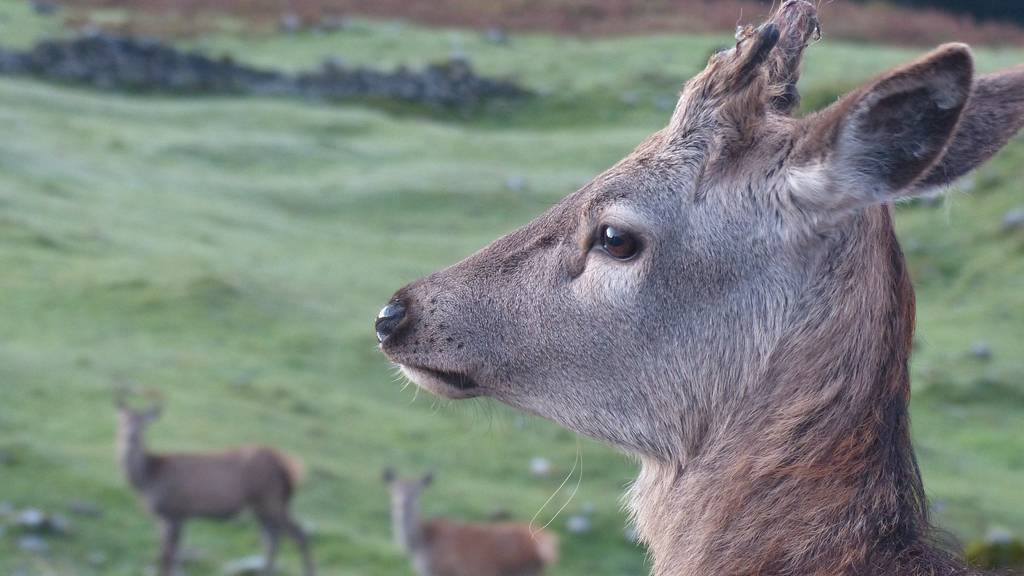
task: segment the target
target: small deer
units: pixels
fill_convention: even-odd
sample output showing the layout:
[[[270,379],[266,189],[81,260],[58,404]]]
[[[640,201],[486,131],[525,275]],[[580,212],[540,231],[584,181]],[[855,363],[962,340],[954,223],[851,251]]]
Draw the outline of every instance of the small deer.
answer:
[[[818,113],[797,118],[799,65],[806,47],[819,36],[818,14],[810,1],[785,0],[764,26],[742,30],[734,47],[712,55],[705,69],[685,84],[669,123],[617,164],[531,222],[456,264],[400,289],[380,312],[375,327],[382,350],[413,382],[438,395],[453,398],[490,397],[636,454],[643,468],[631,491],[630,508],[657,575],[947,576],[971,573],[956,557],[933,544],[926,500],[909,433],[909,361],[914,323],[914,292],[892,223],[892,203],[948,185],[995,155],[1024,124],[1024,65],[992,75],[976,75],[969,47],[952,43],[880,76]]]
[[[458,522],[441,518],[422,521],[419,501],[422,490],[433,482],[433,474],[411,479],[399,479],[391,469],[384,471],[384,480],[390,486],[393,535],[396,543],[407,553],[418,576],[540,576],[546,568],[557,562],[558,550],[557,536],[543,530],[531,531],[530,525],[510,522],[484,523]]]
[[[265,540],[265,574],[273,574],[279,540],[282,534],[292,537],[300,548],[306,576],[314,576],[315,568],[305,533],[291,515],[289,507],[291,498],[302,477],[301,463],[272,448],[256,446],[209,454],[148,452],[145,443],[145,430],[163,411],[159,402],[143,410],[128,406],[124,392],[118,392],[117,403],[119,415],[118,438],[118,454],[123,472],[147,509],[158,521],[161,532],[161,551],[158,561],[158,576],[170,576],[173,572],[185,521],[194,518],[229,519],[246,509],[251,510],[262,527]]]

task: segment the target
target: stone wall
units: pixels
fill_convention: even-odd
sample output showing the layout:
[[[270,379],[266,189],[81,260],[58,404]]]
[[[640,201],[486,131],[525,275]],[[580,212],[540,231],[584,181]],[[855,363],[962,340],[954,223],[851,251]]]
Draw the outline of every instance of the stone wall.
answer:
[[[529,96],[530,92],[511,82],[478,76],[467,61],[455,59],[429,66],[419,72],[403,68],[392,72],[348,67],[336,62],[327,62],[319,69],[293,74],[243,65],[229,58],[213,58],[199,53],[183,52],[161,42],[98,33],[69,40],[46,40],[24,53],[0,49],[0,74],[28,76],[56,82],[116,91],[183,95],[224,94],[278,96],[332,102],[366,99],[405,102],[443,108],[466,109],[494,99],[517,99]]]

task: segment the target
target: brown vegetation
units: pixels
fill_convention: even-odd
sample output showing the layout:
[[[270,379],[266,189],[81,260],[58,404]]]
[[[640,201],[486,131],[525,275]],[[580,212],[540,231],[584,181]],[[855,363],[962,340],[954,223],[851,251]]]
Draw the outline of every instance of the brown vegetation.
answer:
[[[429,25],[503,28],[519,31],[543,31],[593,36],[662,32],[732,31],[739,23],[759,21],[771,10],[771,3],[751,0],[434,0],[428,2],[409,2],[405,0],[65,0],[64,4],[71,9],[70,23],[82,23],[88,19],[88,8],[125,8],[134,11],[124,30],[167,36],[199,33],[210,26],[211,16],[225,14],[242,18],[257,29],[271,30],[286,16],[307,25],[338,17],[361,16],[403,19]],[[920,45],[932,45],[954,39],[975,44],[1003,44],[1024,45],[1024,29],[1007,23],[979,23],[968,17],[930,9],[911,10],[875,3],[865,5],[843,0],[820,3],[820,10],[830,23],[829,32],[832,36],[855,40]]]

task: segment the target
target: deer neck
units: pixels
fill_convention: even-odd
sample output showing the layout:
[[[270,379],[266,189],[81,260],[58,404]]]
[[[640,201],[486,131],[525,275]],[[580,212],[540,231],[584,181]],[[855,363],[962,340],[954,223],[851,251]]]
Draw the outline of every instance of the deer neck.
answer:
[[[423,526],[420,507],[418,498],[407,498],[403,499],[393,498],[392,505],[392,520],[393,536],[396,544],[408,553],[415,554],[424,547]]]
[[[121,466],[124,473],[130,484],[137,489],[143,488],[148,482],[148,466],[150,457],[146,450],[144,438],[141,434],[132,435],[123,430],[118,435],[118,453]]]
[[[820,288],[840,301],[811,295],[816,307],[795,311],[801,323],[780,340],[754,388],[759,392],[742,399],[741,406],[710,429],[700,450],[686,461],[646,461],[632,493],[632,506],[639,531],[650,546],[657,576],[784,574],[842,575],[892,573],[886,567],[915,556],[911,549],[929,550],[926,545],[927,517],[923,488],[910,440],[908,412],[909,394],[908,359],[913,327],[913,293],[886,209],[882,208],[865,218],[863,236],[836,248],[842,253],[828,255],[828,261],[852,268],[831,276],[845,281]],[[869,277],[851,267],[861,266],[868,257],[876,275]]]

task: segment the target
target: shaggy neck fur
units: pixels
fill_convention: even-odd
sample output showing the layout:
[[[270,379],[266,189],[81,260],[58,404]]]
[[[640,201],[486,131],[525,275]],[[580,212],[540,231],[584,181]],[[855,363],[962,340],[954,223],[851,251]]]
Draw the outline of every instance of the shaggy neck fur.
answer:
[[[887,207],[877,207],[857,219],[853,233],[836,240],[804,298],[794,307],[792,328],[779,343],[751,395],[734,414],[715,425],[699,453],[685,462],[646,461],[632,494],[632,506],[639,531],[651,548],[655,576],[752,575],[948,575],[969,573],[950,556],[929,546],[925,495],[910,440],[908,363],[914,320],[914,297]]]

